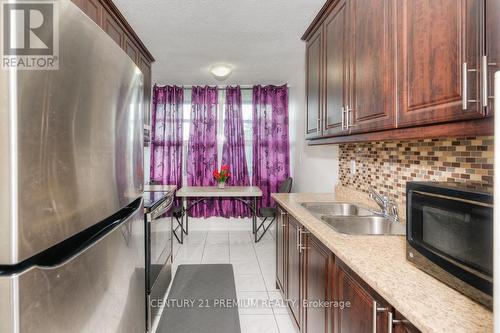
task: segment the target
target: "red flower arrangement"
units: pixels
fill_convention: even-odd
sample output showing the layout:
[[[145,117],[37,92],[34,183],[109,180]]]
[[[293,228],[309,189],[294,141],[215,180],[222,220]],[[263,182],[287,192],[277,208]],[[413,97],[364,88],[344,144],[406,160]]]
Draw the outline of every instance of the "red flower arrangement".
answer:
[[[216,179],[218,183],[225,183],[231,175],[229,171],[229,166],[227,165],[223,165],[222,164],[220,172],[219,170],[215,170],[213,173],[214,178]]]

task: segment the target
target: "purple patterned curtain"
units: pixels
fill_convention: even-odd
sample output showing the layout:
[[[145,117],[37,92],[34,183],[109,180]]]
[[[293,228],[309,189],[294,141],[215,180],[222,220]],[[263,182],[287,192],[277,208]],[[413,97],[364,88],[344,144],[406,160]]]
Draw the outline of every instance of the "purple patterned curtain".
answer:
[[[288,130],[288,89],[286,85],[278,87],[276,86],[264,86],[253,86],[253,185],[260,187],[263,193],[263,197],[259,205],[262,207],[271,207],[275,204],[269,195],[278,191],[279,185],[290,175],[289,137]]]
[[[223,166],[228,164],[231,176],[226,183],[230,186],[250,186],[247,163],[245,153],[245,147],[243,123],[241,90],[239,86],[233,88],[228,86],[226,90],[226,100],[224,126],[224,139],[222,161]],[[227,217],[250,217],[251,213],[248,209],[242,202],[232,199],[224,199],[222,202],[222,216]]]
[[[213,172],[217,167],[217,119],[218,91],[216,87],[192,87],[191,121],[188,148],[187,175],[187,182],[189,186],[215,186],[216,182],[213,176]],[[203,202],[195,206],[190,211],[190,216],[197,217],[204,217],[221,216],[221,204],[219,200]]]
[[[169,86],[160,87],[155,85],[153,90],[152,121],[152,137],[150,161],[150,180],[167,185],[177,185],[179,189],[182,185],[182,156],[183,134],[182,127],[183,105],[183,87]]]

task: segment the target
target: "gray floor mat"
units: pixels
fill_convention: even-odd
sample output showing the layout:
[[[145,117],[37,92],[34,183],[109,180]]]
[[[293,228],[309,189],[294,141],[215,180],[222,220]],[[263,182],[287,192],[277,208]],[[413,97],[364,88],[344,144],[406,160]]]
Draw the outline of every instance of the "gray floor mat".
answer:
[[[201,264],[199,265],[180,265],[177,270],[156,333],[241,333],[238,311],[233,268],[231,264]]]

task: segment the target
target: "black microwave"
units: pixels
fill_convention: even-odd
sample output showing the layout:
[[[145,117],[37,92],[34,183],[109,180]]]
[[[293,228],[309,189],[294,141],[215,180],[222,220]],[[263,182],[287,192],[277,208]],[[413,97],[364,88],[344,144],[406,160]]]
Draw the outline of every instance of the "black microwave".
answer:
[[[406,190],[407,204],[407,260],[429,274],[489,308],[493,306],[493,189],[482,184],[470,183],[442,182],[408,182]]]

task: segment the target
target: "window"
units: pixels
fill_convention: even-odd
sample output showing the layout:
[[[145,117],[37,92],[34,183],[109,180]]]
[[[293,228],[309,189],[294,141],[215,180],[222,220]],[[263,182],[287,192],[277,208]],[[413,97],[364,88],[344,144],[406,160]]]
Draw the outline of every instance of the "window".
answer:
[[[252,180],[252,157],[253,151],[252,147],[253,135],[252,122],[253,118],[252,105],[252,88],[241,88],[242,100],[242,109],[246,157],[250,183]],[[190,126],[191,102],[191,88],[184,88],[184,95],[183,118],[183,152],[184,156],[183,165],[183,185],[187,185],[187,171],[188,145]],[[219,89],[218,94],[218,126],[217,130],[218,138],[218,168],[221,164],[222,154],[224,139],[224,127],[225,105],[225,89]]]

